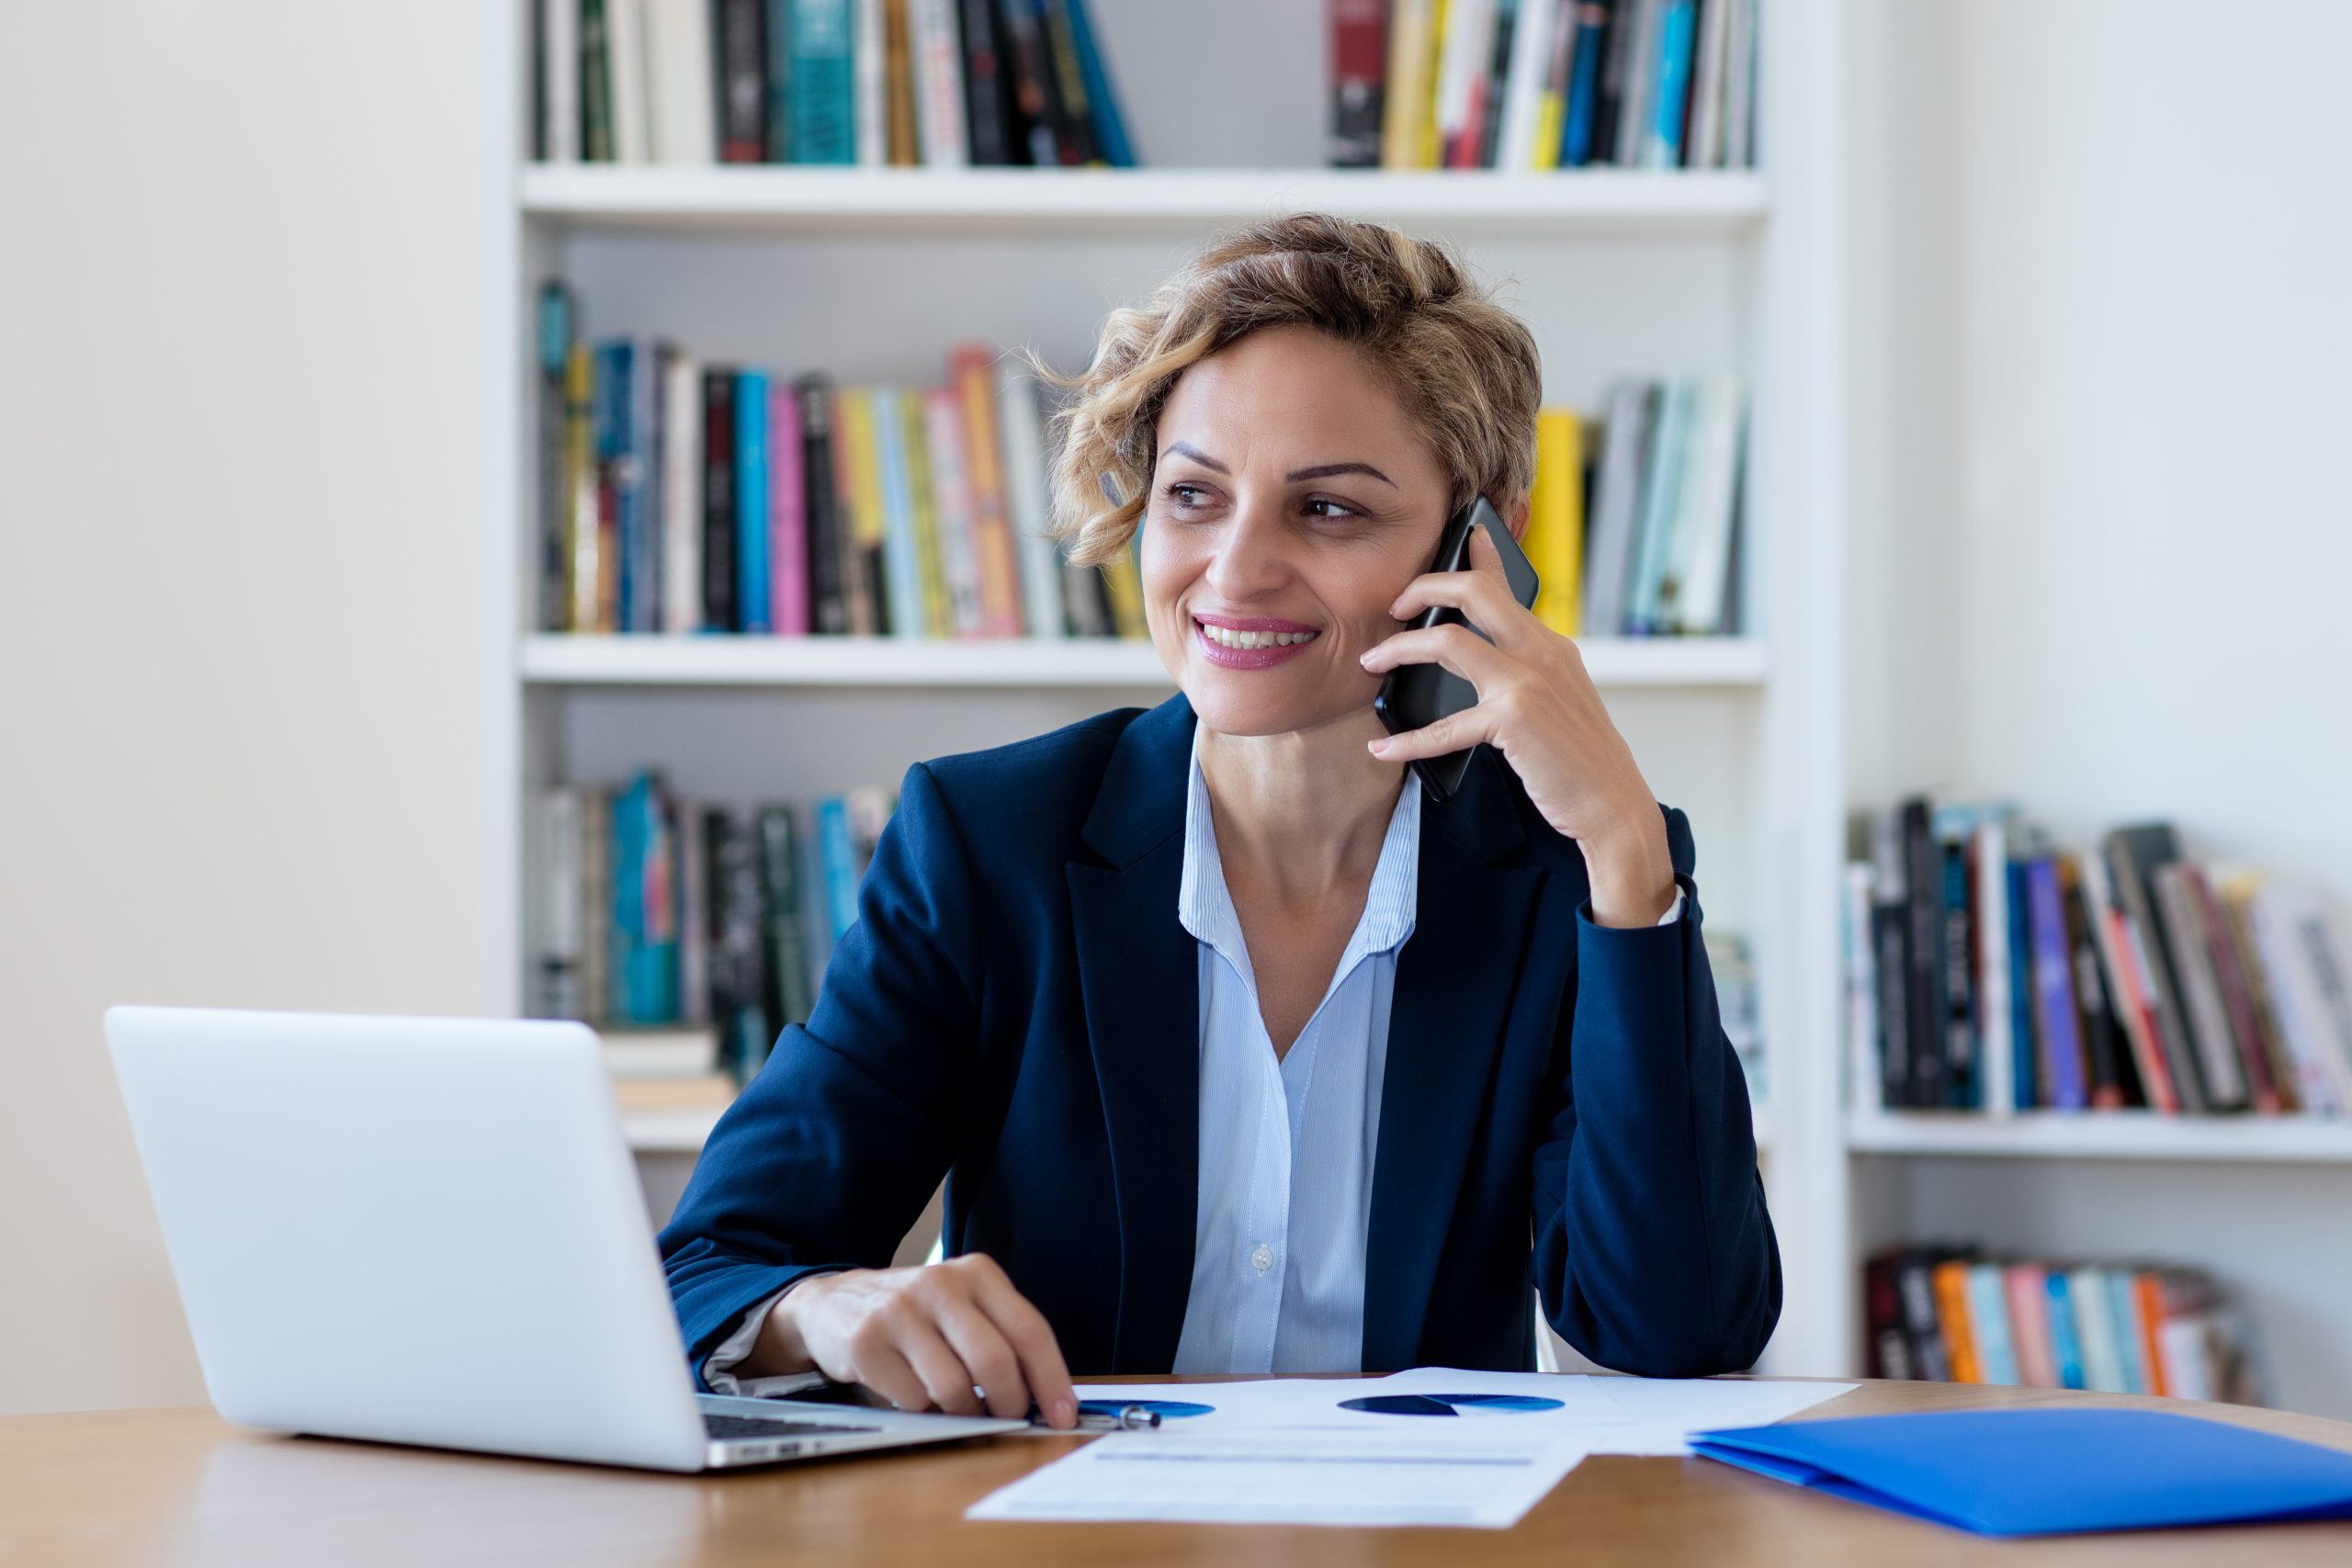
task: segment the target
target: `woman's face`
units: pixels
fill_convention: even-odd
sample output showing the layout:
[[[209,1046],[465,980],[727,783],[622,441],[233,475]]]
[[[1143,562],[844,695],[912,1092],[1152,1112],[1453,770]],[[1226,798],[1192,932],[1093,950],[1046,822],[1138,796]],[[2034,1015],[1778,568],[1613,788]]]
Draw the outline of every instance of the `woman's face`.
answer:
[[[1258,331],[1183,371],[1159,417],[1157,461],[1141,542],[1141,574],[1150,629],[1158,653],[1205,726],[1220,734],[1263,735],[1307,729],[1369,712],[1381,678],[1360,668],[1361,653],[1400,628],[1387,610],[1405,585],[1431,564],[1450,488],[1436,454],[1360,352],[1304,326]]]

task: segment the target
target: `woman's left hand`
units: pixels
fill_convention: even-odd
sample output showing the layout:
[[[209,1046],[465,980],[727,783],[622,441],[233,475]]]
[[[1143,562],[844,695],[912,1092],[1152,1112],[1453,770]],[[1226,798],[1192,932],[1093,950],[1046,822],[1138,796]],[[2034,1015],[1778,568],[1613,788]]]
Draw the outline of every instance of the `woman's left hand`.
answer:
[[[1425,573],[1412,581],[1391,607],[1392,617],[1408,621],[1434,604],[1457,608],[1492,641],[1459,624],[1400,631],[1363,654],[1363,668],[1379,674],[1404,664],[1434,662],[1472,683],[1480,697],[1476,705],[1425,727],[1373,740],[1371,750],[1385,760],[1405,761],[1450,754],[1485,741],[1503,755],[1550,826],[1581,848],[1591,885],[1593,917],[1602,926],[1652,925],[1670,908],[1676,890],[1662,813],[1598,694],[1575,642],[1545,626],[1510,594],[1497,548],[1482,529],[1473,529],[1470,570]]]

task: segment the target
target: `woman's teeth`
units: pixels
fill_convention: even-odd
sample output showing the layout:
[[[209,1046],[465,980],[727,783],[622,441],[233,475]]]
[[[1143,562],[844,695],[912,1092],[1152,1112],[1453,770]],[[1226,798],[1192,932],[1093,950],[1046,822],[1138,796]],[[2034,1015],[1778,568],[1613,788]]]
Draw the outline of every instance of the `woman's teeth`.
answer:
[[[1252,649],[1306,642],[1319,634],[1314,631],[1290,632],[1265,632],[1237,630],[1203,622],[1198,624],[1205,636],[1217,645],[1236,649]]]

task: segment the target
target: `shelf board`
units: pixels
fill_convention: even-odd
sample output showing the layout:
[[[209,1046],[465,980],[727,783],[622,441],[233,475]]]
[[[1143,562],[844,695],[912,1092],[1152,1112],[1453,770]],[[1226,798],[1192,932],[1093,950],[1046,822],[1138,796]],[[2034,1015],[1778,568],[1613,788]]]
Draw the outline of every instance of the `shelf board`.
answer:
[[[525,165],[518,175],[519,205],[526,216],[592,227],[699,230],[716,228],[961,232],[1053,231],[1123,235],[1146,228],[1182,230],[1289,210],[1323,210],[1360,218],[1518,232],[1725,236],[1755,231],[1770,214],[1767,185],[1758,172],[1637,172],[1609,170],[1516,174],[1478,171],[1385,172],[1318,169],[864,169],[756,165],[687,167],[596,164]]]
[[[2002,1121],[1967,1113],[1862,1111],[1849,1118],[1846,1142],[1850,1152],[1886,1155],[2301,1163],[2352,1163],[2352,1122],[2301,1116],[2167,1116],[2147,1111],[2024,1112]]]
[[[1151,645],[1139,641],[1095,638],[936,640],[876,637],[544,634],[527,637],[520,649],[519,668],[524,682],[542,686],[808,687],[861,686],[1166,690],[1171,685]],[[1763,643],[1752,638],[1594,639],[1579,643],[1589,671],[1599,685],[1620,687],[1739,687],[1761,684],[1768,665]]]

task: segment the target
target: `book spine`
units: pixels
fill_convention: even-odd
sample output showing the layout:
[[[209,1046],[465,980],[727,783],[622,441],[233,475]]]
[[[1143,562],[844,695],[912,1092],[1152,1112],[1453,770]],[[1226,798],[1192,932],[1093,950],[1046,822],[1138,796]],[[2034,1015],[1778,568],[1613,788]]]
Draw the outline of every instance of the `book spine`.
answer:
[[[2047,1314],[2051,1348],[2058,1386],[2077,1391],[2086,1387],[2086,1369],[2069,1277],[2063,1269],[2050,1269],[2046,1275]]]
[[[1478,112],[1476,167],[1493,168],[1498,167],[1512,58],[1516,51],[1521,0],[1494,0],[1494,19]]]
[[[2161,1113],[2177,1113],[2182,1108],[2154,1022],[2149,986],[2143,973],[2139,969],[2122,912],[2113,888],[2108,856],[2095,850],[2082,857],[2080,864],[2086,907],[2110,985],[2111,1002],[2130,1048],[2138,1078],[2148,1106]]]
[[[641,473],[634,416],[638,401],[636,345],[625,340],[604,344],[598,348],[597,447],[602,486],[609,496],[613,521],[609,533],[616,550],[603,570],[616,584],[609,629],[627,632],[639,630],[639,599],[645,586],[641,567],[642,547]]]
[[[1536,152],[1539,133],[1545,119],[1547,76],[1553,66],[1553,42],[1561,0],[1518,0],[1499,114],[1494,166],[1509,172],[1530,172],[1541,166]],[[1553,141],[1556,147],[1557,115],[1552,116]]]
[[[600,487],[594,448],[595,362],[594,352],[586,344],[575,343],[567,357],[565,420],[565,490],[568,497],[567,628],[576,633],[599,630],[599,586],[602,572],[601,551]]]
[[[612,939],[612,795],[605,790],[588,790],[582,793],[580,817],[580,1016],[585,1022],[601,1023],[608,1017]]]
[[[650,100],[651,157],[659,164],[687,166],[707,165],[716,161],[717,111],[714,99],[713,51],[708,0],[645,0],[646,41]]]
[[[770,532],[771,612],[777,635],[804,636],[810,632],[804,441],[797,394],[788,384],[775,383],[768,389],[770,488]]]
[[[795,0],[763,0],[763,25],[765,67],[763,125],[765,137],[764,162],[780,164],[793,162],[791,141],[792,105],[794,98],[791,72],[791,14]]]
[[[2254,942],[2248,917],[2256,878],[2241,874],[2222,879],[2216,889],[2254,1011],[2256,1028],[2283,1102],[2295,1111],[2324,1112],[2333,1106],[2324,1093],[2315,1103],[2299,1064],[2279,1026],[2272,990]]]
[[[1332,167],[1378,167],[1383,137],[1388,17],[1385,0],[1328,0],[1327,16],[1330,37],[1331,96],[1326,161]]]
[[[663,597],[665,471],[662,422],[665,363],[673,348],[648,339],[632,344],[629,417],[630,446],[630,502],[634,514],[633,547],[628,569],[634,581],[633,614],[625,629],[639,634],[661,631]]]
[[[739,605],[735,441],[737,375],[732,367],[706,367],[702,375],[703,498],[703,623],[711,631],[740,631]]]
[[[2176,1394],[2159,1340],[2164,1316],[2160,1282],[2154,1270],[2143,1269],[2132,1273],[2135,1324],[2143,1370],[2149,1392],[2160,1398]]]
[[[1940,1328],[1933,1288],[1931,1255],[1921,1252],[1905,1253],[1896,1266],[1896,1280],[1916,1376],[1926,1381],[1945,1382],[1951,1379],[1951,1362]]]
[[[2012,1338],[2007,1294],[2006,1269],[1995,1263],[1975,1263],[1969,1266],[1964,1279],[1970,1321],[1975,1336],[1981,1381],[1988,1384],[2016,1386],[2020,1381]]]
[[[1581,595],[1579,567],[1583,551],[1582,431],[1577,413],[1565,408],[1539,409],[1536,423],[1536,462],[1524,547],[1538,575],[1538,591],[1532,611],[1540,622],[1569,638],[1578,635]]]
[[[1984,1381],[1969,1310],[1968,1294],[1969,1262],[1961,1258],[1949,1258],[1935,1265],[1930,1271],[1938,1324],[1950,1360],[1950,1381],[1978,1384]]]
[[[703,570],[701,550],[704,520],[701,437],[701,370],[697,362],[681,353],[669,357],[664,371],[662,412],[663,475],[662,528],[665,548],[662,629],[675,634],[702,629]]]
[[[953,629],[957,636],[985,635],[990,628],[989,596],[964,459],[960,399],[953,388],[937,388],[908,400],[909,448],[912,452],[919,437],[929,482],[925,487],[948,570]]]
[[[702,809],[683,802],[676,808],[677,847],[675,858],[678,917],[678,1019],[688,1025],[708,1025],[711,1021],[709,977],[709,935],[706,819]]]
[[[1551,172],[1561,166],[1582,10],[1579,0],[1540,0],[1552,10],[1548,59],[1543,63],[1538,103],[1533,120],[1528,166],[1539,172]]]
[[[1846,985],[1843,1033],[1846,1055],[1846,1091],[1848,1103],[1858,1108],[1880,1100],[1881,1043],[1877,1025],[1876,986],[1871,922],[1872,866],[1866,860],[1849,863],[1841,889],[1840,910],[1841,970]]]
[[[2084,1387],[2102,1393],[2128,1393],[2129,1389],[2114,1343],[2109,1296],[2102,1269],[2086,1264],[2066,1270],[2066,1288],[2081,1354]]]
[[[2034,979],[2052,1109],[2076,1111],[2087,1107],[2079,1026],[2074,1001],[2070,956],[2055,866],[2049,857],[2038,856],[2030,863],[2028,874]]]
[[[740,370],[734,409],[736,418],[738,587],[740,629],[750,634],[770,634],[774,629],[771,597],[769,501],[771,496],[767,441],[769,427],[769,379],[762,371]]]
[[[860,875],[845,799],[838,795],[822,798],[817,806],[817,832],[832,938],[837,943],[855,922],[858,884]]]
[[[1944,1005],[1940,1019],[1947,1075],[1947,1103],[1956,1108],[1973,1109],[1982,1101],[1973,979],[1974,949],[1971,921],[1967,835],[1973,826],[1973,814],[1962,807],[1939,807],[1931,819],[1940,869],[1942,973]]]
[[[1436,86],[1436,122],[1442,166],[1451,168],[1476,167],[1476,134],[1482,127],[1486,68],[1489,61],[1495,0],[1450,0],[1439,36],[1440,51]]]
[[[799,164],[849,164],[858,162],[855,111],[853,90],[852,0],[792,0],[789,42],[790,120],[786,143],[793,162]]]
[[[569,1019],[582,1017],[581,906],[582,877],[581,848],[582,802],[578,790],[558,787],[543,795],[538,825],[545,861],[543,919],[536,1017]]]
[[[1654,114],[1659,49],[1659,25],[1663,6],[1672,0],[1620,0],[1628,14],[1625,24],[1627,34],[1613,127],[1613,149],[1610,162],[1627,168],[1640,166],[1645,138]]]
[[[1692,54],[1695,0],[1667,0],[1660,17],[1657,78],[1650,125],[1643,141],[1642,165],[1658,169],[1678,168],[1682,163],[1684,121]]]
[[[648,939],[645,903],[647,844],[645,797],[649,782],[640,774],[615,800],[612,814],[613,846],[610,896],[612,948],[608,972],[607,1017],[630,1024],[651,1021],[642,995],[644,957]]]
[[[964,58],[964,80],[968,143],[972,164],[985,167],[1014,164],[1011,118],[1011,95],[991,0],[961,0],[961,25],[959,38]]]
[[[1866,1374],[1874,1379],[1910,1380],[1917,1375],[1905,1329],[1895,1256],[1881,1256],[1866,1262],[1865,1294],[1869,1362]]]
[[[1577,23],[1567,81],[1557,165],[1564,168],[1582,167],[1593,162],[1598,142],[1603,59],[1608,50],[1617,0],[1576,0]]]
[[[850,635],[869,636],[895,634],[906,608],[890,588],[889,521],[882,463],[876,433],[876,392],[871,389],[843,388],[834,397],[836,491],[844,502],[840,513],[841,570]]]
[[[2108,988],[2098,955],[2077,862],[2070,857],[2060,857],[2055,863],[2073,971],[2075,999],[2083,1025],[2085,1054],[2089,1076],[2088,1102],[2094,1110],[2113,1110],[2145,1101],[2121,1037],[2115,1003]]]
[[[538,160],[550,164],[577,164],[582,155],[582,78],[581,0],[537,0],[539,112],[535,149]]]
[[[853,103],[854,161],[859,167],[885,167],[890,161],[890,85],[888,64],[888,0],[854,0],[853,16],[854,44],[852,50],[854,84],[851,90]]]
[[[1614,637],[1626,631],[1628,591],[1634,558],[1634,535],[1641,508],[1642,477],[1647,468],[1655,410],[1661,399],[1655,384],[1629,380],[1617,383],[1611,392],[1602,457],[1595,485],[1590,559],[1586,579],[1583,625],[1589,636]]]
[[[2111,877],[2124,908],[2138,969],[2150,979],[2154,1014],[2171,1077],[2185,1111],[2199,1113],[2209,1108],[2208,1089],[2199,1072],[2196,1048],[2170,960],[2168,938],[2161,918],[2153,875],[2155,866],[2173,857],[2155,830],[2118,829],[2108,836]]]
[[[722,163],[761,163],[766,154],[766,105],[764,20],[763,0],[715,0],[717,28],[719,156]]]
[[[900,392],[892,412],[898,425],[898,448],[922,575],[925,627],[931,637],[942,637],[967,634],[978,621],[977,580],[970,575],[969,536],[949,531],[953,519],[944,519],[937,502],[923,392]]]
[[[903,422],[899,411],[900,394],[895,388],[876,387],[857,393],[859,407],[850,417],[858,423],[858,439],[871,447],[884,530],[888,635],[902,638],[920,638],[928,635],[921,549],[903,451]]]
[[[1038,0],[1038,13],[1052,98],[1058,109],[1058,131],[1063,142],[1062,163],[1081,165],[1104,162],[1096,139],[1083,71],[1078,56],[1074,31],[1070,19],[1070,0]]]
[[[761,808],[755,818],[760,861],[762,914],[769,949],[766,969],[768,1011],[772,1024],[778,1029],[808,1021],[813,1007],[808,987],[808,960],[802,930],[799,845],[790,808],[776,804]]]
[[[995,369],[996,446],[1002,470],[1009,520],[1021,557],[1024,626],[1029,637],[1059,638],[1069,634],[1061,595],[1062,567],[1054,541],[1048,536],[1042,430],[1035,383],[1025,365],[1008,356]]]
[[[570,291],[560,281],[550,280],[541,288],[537,310],[538,385],[536,407],[539,459],[537,480],[541,541],[535,625],[543,631],[562,631],[569,626],[569,558],[572,497],[567,483],[569,447],[567,378],[572,344],[574,314]]]
[[[964,87],[964,53],[960,43],[956,0],[910,0],[922,158],[927,166],[960,168],[972,163]]]
[[[606,56],[609,67],[613,154],[617,163],[639,164],[650,162],[651,141],[647,71],[645,0],[605,0]]]
[[[995,0],[1003,61],[1014,107],[1017,161],[1037,166],[1054,166],[1060,161],[1048,86],[1044,41],[1032,0]]]
[[[920,134],[916,120],[916,90],[909,0],[884,0],[887,163],[892,166],[911,167],[921,163]]]
[[[1684,164],[1690,168],[1718,167],[1722,164],[1724,85],[1729,47],[1730,16],[1735,0],[1702,0],[1696,32],[1696,60],[1692,73]]]
[[[1139,163],[1117,92],[1093,28],[1088,0],[1067,0],[1067,16],[1087,102],[1093,144],[1101,160],[1114,168],[1136,167]]]
[[[1736,169],[1751,167],[1754,163],[1754,91],[1757,53],[1758,0],[1729,0],[1733,7],[1725,68],[1722,166]]]
[[[2007,811],[1994,806],[1980,818],[1969,847],[1974,858],[1975,994],[1980,1032],[1981,1103],[1985,1112],[1996,1120],[2008,1117],[2019,1105],[2010,980],[2007,850],[2009,822]]]
[[[2027,1386],[2048,1388],[2060,1386],[2053,1355],[2049,1314],[2052,1288],[2042,1269],[2028,1263],[2010,1266],[2004,1272],[2007,1312],[2018,1382]]]
[[[840,522],[835,497],[831,381],[822,375],[807,375],[797,381],[804,444],[803,469],[806,479],[810,610],[813,631],[825,635],[841,635],[848,630],[846,604],[842,593]]]
[[[587,162],[608,163],[615,161],[611,82],[606,31],[606,0],[579,0],[581,131],[583,157]]]
[[[1880,1104],[1887,1109],[1906,1106],[1912,1102],[1909,985],[1907,866],[1903,849],[1900,814],[1893,811],[1877,811],[1869,819],[1872,875],[1871,931],[1880,1043]]]
[[[2200,909],[2188,877],[2189,863],[2175,860],[2154,869],[2153,889],[2167,937],[2167,948],[2190,1035],[2195,1042],[2210,1109],[2241,1109],[2248,1103],[2247,1086],[2238,1060],[2230,1020],[2214,969]]]
[[[1901,820],[1907,897],[1905,956],[1908,966],[1905,1030],[1910,1056],[1907,1104],[1919,1109],[1942,1109],[1951,1104],[1943,1050],[1946,1002],[1943,990],[1941,857],[1933,838],[1929,803],[1916,797],[1903,804]]]
[[[971,490],[975,534],[981,554],[987,628],[992,636],[1015,637],[1022,635],[1023,576],[1011,517],[989,351],[967,344],[951,353],[951,380],[960,403],[966,462]]]

